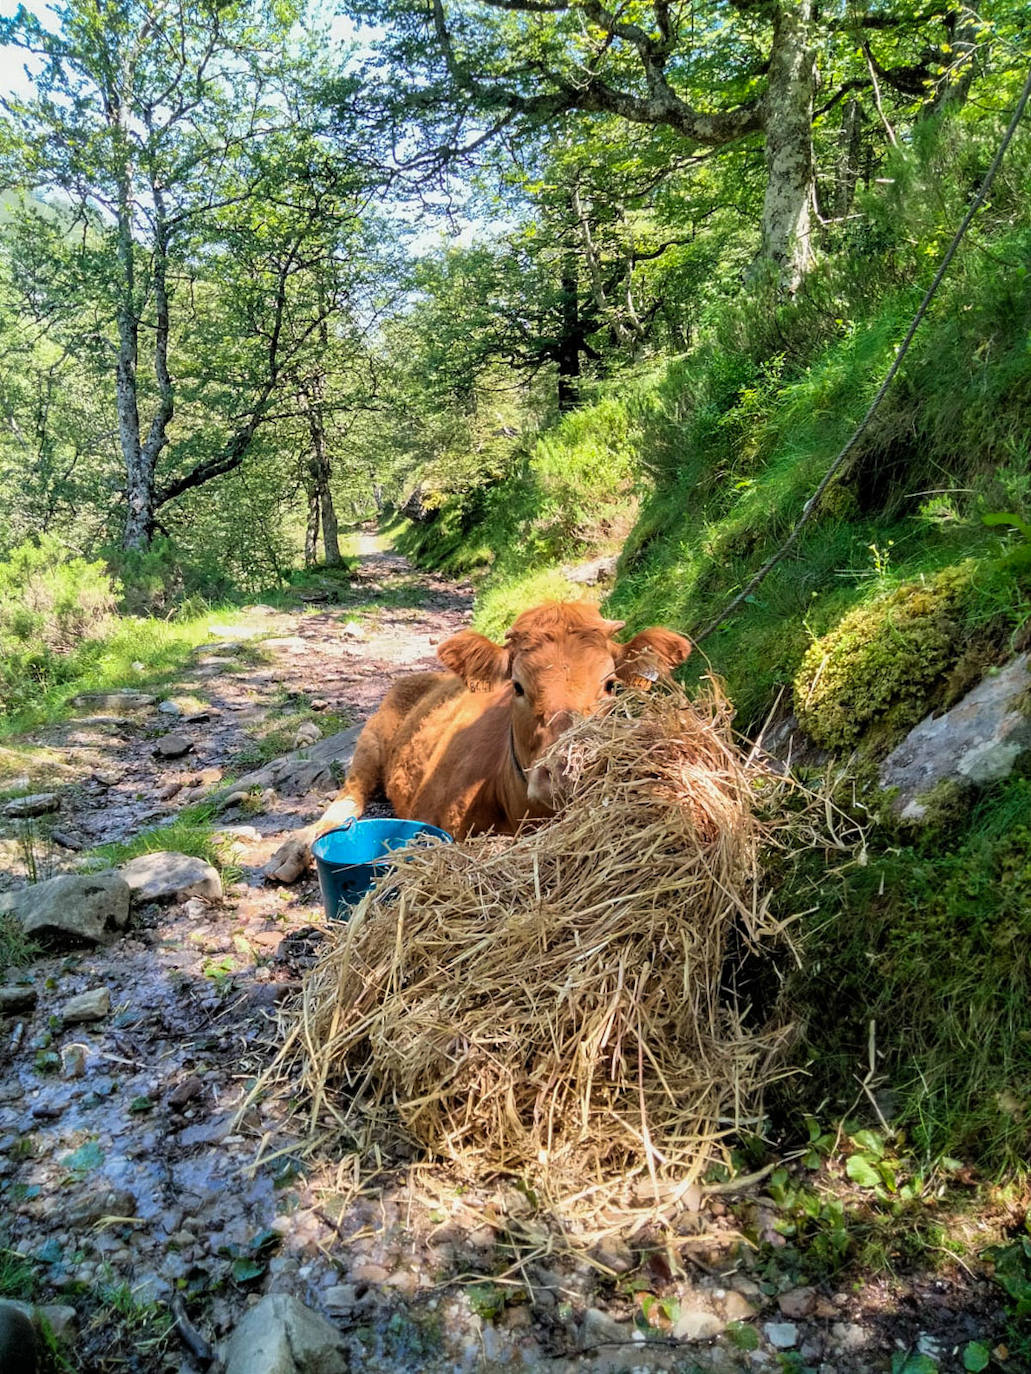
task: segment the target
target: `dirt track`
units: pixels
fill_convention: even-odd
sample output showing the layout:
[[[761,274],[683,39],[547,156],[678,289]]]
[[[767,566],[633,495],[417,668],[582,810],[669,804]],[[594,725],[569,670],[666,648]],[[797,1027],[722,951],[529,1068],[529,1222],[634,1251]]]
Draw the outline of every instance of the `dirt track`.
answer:
[[[755,1242],[780,1243],[774,1206],[760,1194],[734,1207],[689,1196],[669,1236],[618,1237],[575,1258],[557,1232],[528,1215],[525,1193],[504,1183],[484,1190],[437,1168],[385,1173],[375,1187],[355,1191],[347,1161],[301,1162],[275,1109],[237,1113],[248,1086],[273,1053],[276,1005],[296,988],[317,947],[322,919],[313,882],[278,889],[261,883],[260,867],[286,834],[318,813],[320,800],[310,797],[263,797],[259,809],[223,817],[244,829],[234,841],[238,877],[220,904],[151,905],[136,913],[126,935],[104,949],[40,958],[25,974],[37,996],[35,1009],[4,1024],[0,1073],[0,1180],[5,1211],[0,1243],[31,1267],[39,1300],[74,1308],[76,1371],[194,1371],[204,1366],[170,1324],[170,1303],[205,1341],[216,1344],[260,1293],[291,1292],[345,1330],[354,1369],[447,1371],[512,1368],[567,1370],[813,1369],[825,1374],[886,1370],[898,1348],[913,1348],[922,1332],[945,1352],[986,1331],[990,1291],[961,1272],[896,1281],[879,1274],[864,1285],[805,1290],[746,1261]],[[256,607],[224,621],[220,649],[201,651],[171,693],[196,708],[174,719],[153,709],[123,714],[99,711],[34,739],[56,770],[65,838],[90,846],[166,821],[225,779],[255,764],[255,738],[300,707],[335,725],[363,721],[397,673],[433,665],[433,644],[468,621],[472,591],[413,572],[401,558],[367,549],[342,603],[281,612]],[[638,1334],[641,1291],[661,1297],[679,1324],[677,1342],[645,1344]],[[61,1009],[76,992],[108,987],[112,1014],[92,1026],[63,1026]],[[154,742],[169,729],[189,735],[193,746],[180,760],[157,763]],[[761,1348],[751,1352],[714,1333],[755,1315]],[[7,843],[0,884],[20,883],[17,847]],[[795,1322],[796,1338],[782,1356],[767,1328]],[[57,849],[57,867],[72,868],[75,852]],[[273,1162],[251,1168],[261,1143]],[[754,1238],[740,1242],[740,1227],[755,1224]],[[942,1370],[961,1367],[945,1353]]]

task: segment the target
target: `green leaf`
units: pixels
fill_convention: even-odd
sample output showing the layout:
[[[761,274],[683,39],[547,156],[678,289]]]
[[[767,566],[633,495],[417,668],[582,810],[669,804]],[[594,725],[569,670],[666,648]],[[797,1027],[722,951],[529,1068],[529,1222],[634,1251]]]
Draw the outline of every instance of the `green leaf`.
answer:
[[[987,1368],[990,1362],[990,1352],[987,1346],[978,1341],[970,1341],[963,1351],[963,1368],[975,1374]]]
[[[878,1160],[883,1157],[885,1148],[883,1137],[876,1132],[865,1129],[856,1132],[851,1138],[858,1149]]]
[[[867,1188],[874,1188],[880,1185],[881,1181],[880,1175],[873,1163],[866,1155],[857,1154],[850,1157],[846,1164],[846,1172],[849,1178],[860,1187]]]
[[[989,527],[1008,526],[1019,530],[1026,539],[1031,540],[1031,526],[1018,515],[1014,513],[990,513],[982,516],[982,523]]]
[[[76,1150],[63,1157],[61,1163],[72,1172],[80,1175],[84,1175],[100,1167],[104,1163],[105,1155],[97,1140],[94,1139],[86,1142]]]
[[[899,1352],[892,1357],[891,1374],[939,1374],[939,1364],[926,1354],[912,1354],[908,1355],[904,1352]]]
[[[241,1258],[234,1261],[231,1267],[232,1279],[239,1284],[250,1282],[262,1276],[266,1271],[267,1266],[260,1261],[250,1258]]]

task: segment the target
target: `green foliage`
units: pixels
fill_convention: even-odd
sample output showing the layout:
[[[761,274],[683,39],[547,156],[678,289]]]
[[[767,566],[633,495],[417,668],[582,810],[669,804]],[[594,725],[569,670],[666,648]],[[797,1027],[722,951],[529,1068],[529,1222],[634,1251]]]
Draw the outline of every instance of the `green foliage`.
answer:
[[[45,536],[34,543],[24,543],[13,550],[7,560],[0,564],[0,642],[6,647],[34,642],[50,652],[68,651],[84,638],[94,637],[104,625],[115,605],[116,591],[102,563],[91,563],[71,553],[54,538]]]
[[[97,640],[106,628],[115,605],[116,591],[103,565],[74,556],[55,539],[45,536],[37,542],[20,544],[0,566],[0,715],[17,709],[52,686],[74,676],[75,650],[86,640]]]
[[[1024,1218],[1023,1232],[1007,1244],[991,1247],[984,1256],[993,1263],[995,1280],[1004,1290],[1008,1297],[1007,1312],[1010,1327],[1009,1342],[1011,1354],[1014,1359],[1025,1362],[1031,1358],[1031,1213]],[[981,1369],[985,1365],[964,1363],[967,1369]]]

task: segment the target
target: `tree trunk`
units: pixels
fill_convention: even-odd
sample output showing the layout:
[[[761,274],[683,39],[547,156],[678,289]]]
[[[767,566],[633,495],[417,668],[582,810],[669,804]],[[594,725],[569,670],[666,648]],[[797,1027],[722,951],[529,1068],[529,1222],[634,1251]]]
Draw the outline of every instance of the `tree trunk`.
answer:
[[[118,349],[116,367],[116,406],[119,435],[126,475],[127,510],[123,535],[123,546],[127,549],[142,549],[149,541],[153,523],[154,506],[153,475],[148,471],[146,456],[141,447],[136,381],[138,357],[138,323],[135,295],[135,268],[131,218],[130,170],[125,165],[118,180],[117,229],[117,253],[121,278],[117,309]],[[112,113],[113,137],[124,139],[116,109]]]
[[[851,210],[859,174],[861,117],[859,101],[853,97],[844,103],[839,141],[839,154],[835,182],[835,192],[832,213],[839,220],[846,218]]]
[[[762,258],[772,264],[787,292],[796,291],[812,262],[811,217],[814,177],[812,143],[812,123],[815,80],[814,54],[809,40],[813,0],[781,0],[774,11],[774,31],[764,112],[765,156],[767,179],[762,222]]]
[[[306,568],[312,568],[316,566],[317,560],[317,547],[320,523],[320,507],[319,494],[314,482],[307,485],[307,518],[304,548],[304,563]]]
[[[118,221],[118,253],[122,276],[118,315],[119,349],[116,379],[116,394],[120,436],[126,471],[127,512],[122,545],[129,550],[146,547],[152,537],[157,506],[156,475],[158,457],[167,443],[167,430],[174,412],[174,389],[168,365],[170,330],[168,278],[169,233],[164,197],[159,183],[151,168],[150,182],[154,209],[154,241],[152,255],[152,283],[155,311],[153,338],[154,377],[159,394],[144,443],[141,437],[136,371],[138,362],[139,318],[136,293],[128,162],[119,184]]]
[[[961,108],[966,102],[975,71],[978,51],[978,38],[981,21],[976,11],[966,5],[947,13],[944,19],[952,60],[943,75],[931,110],[936,115]]]
[[[331,490],[328,484],[328,473],[327,480],[320,495],[323,541],[326,566],[338,566],[342,563],[338,534],[338,523]]]
[[[569,250],[563,260],[561,283],[560,318],[561,333],[557,355],[558,374],[557,385],[558,408],[561,412],[573,409],[579,404],[579,381],[581,373],[581,340],[579,324],[579,283],[575,252]]]

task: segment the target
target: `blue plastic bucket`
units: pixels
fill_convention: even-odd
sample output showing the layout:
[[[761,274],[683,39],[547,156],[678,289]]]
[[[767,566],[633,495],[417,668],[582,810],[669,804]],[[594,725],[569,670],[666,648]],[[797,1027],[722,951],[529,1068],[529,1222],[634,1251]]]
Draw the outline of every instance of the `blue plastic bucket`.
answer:
[[[352,821],[319,837],[312,845],[324,906],[328,919],[347,919],[351,909],[387,869],[393,857],[414,841],[426,838],[450,843],[454,837],[441,829],[423,822],[390,818]]]

